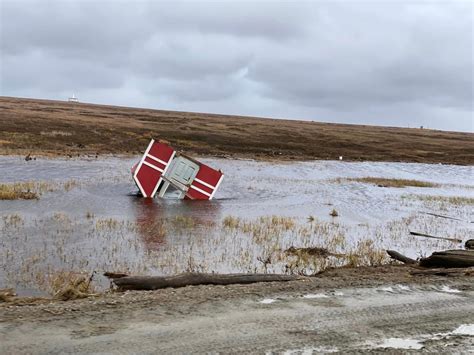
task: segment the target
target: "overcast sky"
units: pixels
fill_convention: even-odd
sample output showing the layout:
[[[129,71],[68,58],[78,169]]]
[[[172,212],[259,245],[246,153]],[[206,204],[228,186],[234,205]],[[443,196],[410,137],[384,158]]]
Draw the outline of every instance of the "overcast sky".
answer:
[[[318,121],[435,128],[447,130],[474,131],[473,108],[473,2],[469,1],[311,1],[136,1],[0,0],[1,58],[0,95],[67,100],[73,93],[85,102],[178,110],[303,119]]]

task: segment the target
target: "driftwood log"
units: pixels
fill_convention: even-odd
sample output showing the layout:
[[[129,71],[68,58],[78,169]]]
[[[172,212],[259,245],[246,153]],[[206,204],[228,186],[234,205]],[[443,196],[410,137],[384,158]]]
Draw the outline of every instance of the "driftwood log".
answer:
[[[388,255],[393,259],[403,262],[405,264],[417,264],[417,261],[408,257],[407,257],[396,251],[392,250],[387,250]]]
[[[447,250],[445,251],[435,252],[429,257],[420,259],[419,265],[423,267],[433,268],[437,267],[452,268],[465,268],[474,266],[474,250]]]
[[[450,250],[435,252],[430,256],[426,258],[421,258],[418,263],[414,260],[392,250],[387,250],[387,253],[394,259],[410,265],[428,268],[467,268],[474,267],[474,250]]]
[[[416,232],[410,231],[409,233],[414,236],[419,236],[433,239],[444,240],[450,241],[456,243],[462,243],[462,239],[443,237],[439,237],[430,235],[423,233]]]
[[[127,276],[113,279],[112,282],[117,286],[119,290],[154,290],[166,288],[176,288],[194,285],[218,285],[245,284],[261,282],[290,281],[302,279],[302,276],[292,275],[264,274],[217,274],[195,273],[184,273],[173,276]]]

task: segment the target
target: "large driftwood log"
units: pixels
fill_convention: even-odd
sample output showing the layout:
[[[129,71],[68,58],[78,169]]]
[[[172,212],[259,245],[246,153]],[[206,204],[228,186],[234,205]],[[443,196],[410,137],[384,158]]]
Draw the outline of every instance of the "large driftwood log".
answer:
[[[466,268],[474,266],[474,250],[448,250],[446,251],[434,252],[432,255],[426,258],[422,258],[418,264],[423,267],[433,268],[437,267],[452,268]]]
[[[216,274],[194,273],[184,273],[174,276],[129,276],[113,279],[112,282],[121,290],[153,290],[165,288],[176,288],[194,285],[218,285],[241,284],[245,284],[261,282],[286,281],[290,281],[302,279],[302,276],[292,275],[262,274]]]
[[[391,250],[387,250],[387,253],[394,259],[402,262],[408,264],[415,266],[416,264],[421,267],[432,268],[465,268],[474,267],[474,250],[449,250],[445,251],[435,252],[430,256],[426,258],[422,258],[418,263],[414,260],[403,255],[395,251]]]
[[[387,250],[388,255],[393,259],[400,261],[406,264],[417,264],[417,261],[408,257],[407,257],[396,251],[392,250]]]

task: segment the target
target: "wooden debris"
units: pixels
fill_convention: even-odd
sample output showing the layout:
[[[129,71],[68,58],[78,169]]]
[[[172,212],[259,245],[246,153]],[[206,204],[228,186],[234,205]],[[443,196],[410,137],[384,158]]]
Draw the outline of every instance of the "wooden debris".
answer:
[[[125,273],[111,272],[104,272],[106,273],[102,274],[108,278],[112,279],[116,279],[124,277],[129,276],[129,275]]]
[[[462,240],[454,238],[440,237],[430,235],[422,233],[410,231],[410,234],[416,236],[420,236],[435,239],[451,241],[457,243],[462,243]]]
[[[466,241],[464,247],[465,245],[465,249],[472,250],[474,250],[474,239],[470,239]]]
[[[420,259],[419,265],[423,267],[434,268],[438,267],[449,268],[461,268],[474,267],[474,250],[448,250],[446,251],[434,252],[430,257]]]
[[[403,262],[405,264],[417,264],[417,261],[408,257],[407,257],[396,251],[392,250],[387,250],[387,254],[393,259]]]
[[[410,265],[416,265],[427,268],[465,268],[474,267],[474,250],[464,250],[461,249],[457,250],[450,250],[435,252],[429,257],[420,259],[418,263],[414,260],[392,250],[387,250],[387,253],[394,259]]]
[[[449,219],[463,222],[470,223],[474,223],[474,221],[469,221],[453,217],[429,212],[420,211],[420,213],[421,213],[437,217]]]
[[[117,286],[119,290],[154,290],[166,288],[175,288],[184,287],[192,285],[218,285],[245,284],[261,282],[292,281],[302,279],[302,277],[296,275],[262,274],[217,274],[195,273],[183,273],[173,276],[127,276],[113,279],[112,282]]]

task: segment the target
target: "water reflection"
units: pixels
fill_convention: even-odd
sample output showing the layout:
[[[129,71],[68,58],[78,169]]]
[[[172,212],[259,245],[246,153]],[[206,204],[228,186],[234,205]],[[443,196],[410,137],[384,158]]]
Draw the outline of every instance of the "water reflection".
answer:
[[[173,243],[174,238],[177,234],[185,232],[189,234],[196,233],[204,227],[209,227],[214,226],[220,222],[221,216],[221,204],[218,200],[206,201],[154,199],[149,198],[133,197],[134,201],[134,208],[138,234],[145,245],[146,249],[156,251],[160,249],[165,243]]]

